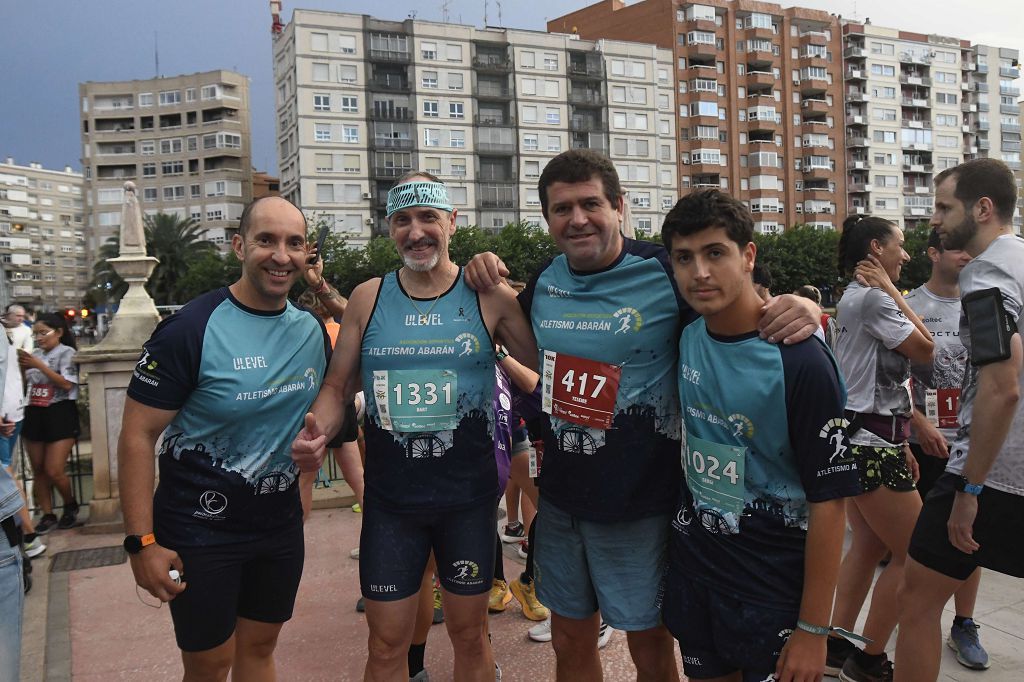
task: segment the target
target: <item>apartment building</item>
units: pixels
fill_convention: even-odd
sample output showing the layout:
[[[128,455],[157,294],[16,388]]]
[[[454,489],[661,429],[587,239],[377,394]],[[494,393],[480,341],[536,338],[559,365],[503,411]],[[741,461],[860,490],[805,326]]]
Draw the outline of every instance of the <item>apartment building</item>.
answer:
[[[45,169],[39,164],[18,165],[9,156],[0,166],[0,273],[0,307],[15,302],[37,310],[48,311],[79,307],[86,292],[91,274],[91,261],[87,260],[85,249],[83,191],[83,176],[67,166],[62,170]]]
[[[1019,76],[1016,50],[971,45],[969,41],[875,26],[870,24],[847,23],[843,25],[845,72],[847,170],[850,212],[877,215],[909,228],[929,219],[934,207],[934,174],[973,158],[991,157],[1004,161],[1019,175],[1021,169],[1019,91],[1013,81]],[[1019,209],[1014,221],[1020,229]]]
[[[205,230],[205,238],[226,248],[243,209],[252,196],[249,78],[231,71],[217,70],[157,79],[114,82],[87,82],[79,85],[82,148],[87,222],[89,226],[88,252],[92,258],[106,239],[116,234],[120,223],[124,181],[131,180],[136,184],[144,215],[162,212],[196,220]]]
[[[544,227],[536,183],[547,161],[566,148],[593,148],[609,154],[619,170],[630,201],[633,228],[649,233],[661,225],[658,216],[677,199],[676,146],[672,120],[675,103],[671,53],[648,44],[581,40],[578,36],[413,20],[386,21],[364,15],[298,10],[274,38],[274,70],[277,93],[279,169],[283,194],[357,245],[388,231],[385,219],[386,194],[399,176],[415,168],[435,173],[447,184],[459,224],[497,230],[510,222],[525,221]]]
[[[622,0],[604,0],[548,22],[548,30],[573,32],[586,39],[608,38],[649,42],[674,51],[672,75],[679,100],[674,125],[679,148],[679,191],[682,195],[694,188],[714,187],[726,190],[744,201],[752,211],[757,231],[768,233],[801,223],[832,230],[845,218],[845,201],[835,202],[846,193],[842,143],[842,100],[841,29],[837,18],[825,12],[745,0],[704,0],[700,4],[667,0],[645,0],[626,6]]]

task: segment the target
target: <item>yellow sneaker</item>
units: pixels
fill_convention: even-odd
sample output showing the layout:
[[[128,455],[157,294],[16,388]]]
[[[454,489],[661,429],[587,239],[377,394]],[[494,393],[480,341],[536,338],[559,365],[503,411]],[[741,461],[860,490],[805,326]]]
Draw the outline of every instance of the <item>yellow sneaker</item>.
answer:
[[[534,621],[545,621],[550,615],[550,611],[538,601],[535,591],[535,583],[531,581],[528,585],[518,579],[512,581],[509,587],[512,595],[518,600],[522,607],[523,615],[527,618]]]
[[[494,578],[490,592],[488,608],[489,612],[496,613],[503,612],[512,598],[509,588],[506,581]]]

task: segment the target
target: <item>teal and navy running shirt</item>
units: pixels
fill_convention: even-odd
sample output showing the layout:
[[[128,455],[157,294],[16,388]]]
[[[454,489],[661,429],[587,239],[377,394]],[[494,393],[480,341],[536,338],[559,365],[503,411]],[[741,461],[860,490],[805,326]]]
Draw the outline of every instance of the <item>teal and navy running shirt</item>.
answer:
[[[284,309],[270,312],[251,309],[238,302],[225,287],[200,296],[160,323],[145,345],[128,388],[128,396],[147,406],[178,412],[164,432],[159,452],[160,481],[154,498],[155,531],[160,543],[171,546],[200,546],[249,541],[302,519],[296,484],[298,471],[291,458],[291,443],[303,425],[303,419],[320,388],[330,355],[330,342],[322,323],[311,313],[288,303]]]
[[[738,337],[720,337],[709,333],[702,318],[685,329],[680,338],[678,384],[683,410],[683,447],[681,452],[684,500],[673,522],[674,534],[673,568],[732,596],[757,603],[790,607],[798,605],[802,593],[804,549],[808,516],[807,504],[860,494],[859,474],[852,456],[844,417],[845,387],[829,350],[816,336],[794,345],[772,344],[759,338],[756,331]]]
[[[465,286],[461,269],[452,286],[436,299],[410,299],[394,271],[384,276],[362,339],[361,372],[366,404],[364,431],[367,454],[364,479],[366,499],[394,512],[455,510],[495,499],[499,492],[493,437],[495,382],[495,346],[485,325],[476,292]]]
[[[676,378],[679,330],[696,316],[678,294],[666,251],[660,245],[625,239],[622,252],[615,262],[603,270],[585,273],[573,271],[564,255],[557,256],[539,272],[520,295],[520,303],[530,319],[540,351],[542,401],[549,418],[541,423],[545,454],[539,483],[543,497],[568,513],[585,519],[609,522],[631,520],[676,510],[680,481],[678,465],[680,416]]]

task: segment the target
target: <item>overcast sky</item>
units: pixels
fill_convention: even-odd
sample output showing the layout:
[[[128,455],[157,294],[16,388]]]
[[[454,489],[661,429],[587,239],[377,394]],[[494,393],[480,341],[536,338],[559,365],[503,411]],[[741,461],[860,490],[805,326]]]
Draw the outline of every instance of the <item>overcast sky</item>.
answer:
[[[19,165],[38,160],[47,168],[81,167],[77,90],[78,82],[142,79],[156,76],[154,46],[159,44],[159,74],[169,76],[223,68],[238,71],[251,79],[253,165],[276,173],[269,2],[257,0],[3,0],[4,18],[0,55],[0,157],[13,156]],[[798,4],[862,20],[869,16],[873,24],[925,33],[935,33],[987,44],[1024,50],[1024,13],[1018,0],[980,0],[968,4],[960,0],[804,0]],[[383,19],[404,19],[414,10],[418,19],[441,21],[442,0],[296,0],[284,0],[284,21],[289,21],[294,7],[372,14]],[[510,28],[544,30],[546,20],[586,6],[586,0],[507,0],[500,4],[501,24]],[[449,22],[484,26],[484,0],[448,0]],[[499,2],[487,1],[487,24],[499,25]]]

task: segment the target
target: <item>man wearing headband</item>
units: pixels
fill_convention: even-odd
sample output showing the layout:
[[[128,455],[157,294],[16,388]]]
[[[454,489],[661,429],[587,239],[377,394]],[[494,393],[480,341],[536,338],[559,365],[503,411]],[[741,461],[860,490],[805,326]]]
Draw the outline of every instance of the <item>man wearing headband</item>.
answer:
[[[486,633],[486,613],[495,557],[496,500],[500,492],[493,449],[495,336],[500,337],[518,360],[535,366],[535,340],[512,290],[506,283],[478,294],[464,284],[461,268],[451,262],[448,249],[455,227],[456,212],[449,203],[446,187],[430,173],[416,172],[405,175],[388,194],[387,211],[391,236],[404,264],[398,271],[364,282],[352,292],[337,348],[323,387],[293,445],[293,457],[303,471],[317,471],[324,456],[324,443],[344,426],[342,406],[362,387],[367,397],[365,424],[366,459],[363,526],[360,541],[360,580],[370,632],[366,679],[399,679],[407,669],[407,652],[412,639],[420,584],[429,553],[433,550],[444,595],[445,621],[454,649],[456,679],[481,679],[493,673],[494,663]]]

